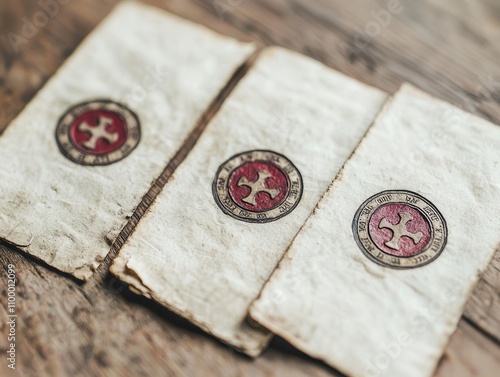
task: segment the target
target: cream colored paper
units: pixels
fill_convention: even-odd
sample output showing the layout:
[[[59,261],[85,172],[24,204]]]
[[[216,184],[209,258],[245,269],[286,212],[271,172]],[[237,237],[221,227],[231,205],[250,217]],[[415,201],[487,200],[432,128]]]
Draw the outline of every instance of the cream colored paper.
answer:
[[[256,298],[261,288],[272,272],[288,246],[315,206],[380,109],[386,98],[385,94],[342,75],[306,57],[278,48],[271,48],[263,52],[252,69],[232,93],[188,157],[176,172],[122,249],[112,266],[111,271],[141,294],[150,297],[236,348],[252,356],[258,355],[270,339],[269,332],[248,325],[245,319],[249,304]],[[256,149],[272,150],[287,157],[301,171],[304,187],[302,199],[294,211],[279,220],[263,224],[248,223],[228,216],[218,207],[212,194],[212,182],[220,165],[235,154]]]
[[[107,19],[93,32],[8,128],[0,140],[0,193],[0,237],[59,270],[72,274],[79,279],[88,279],[109,250],[109,246],[131,213],[204,112],[237,68],[254,51],[254,47],[217,34],[154,8],[126,1],[117,7]],[[55,132],[58,120],[72,105],[95,99],[109,99],[121,102],[138,114],[141,124],[142,136],[138,147],[122,161],[103,167],[77,165],[63,156],[56,143]]]
[[[500,225],[498,218],[500,211],[500,128],[441,101],[437,100],[410,86],[404,86],[385,108],[299,234],[250,311],[252,318],[315,358],[323,360],[346,375],[357,377],[427,377],[432,375],[449,337],[456,327],[469,294],[500,242]],[[354,240],[351,225],[356,211],[367,198],[382,191],[395,189],[411,190],[430,200],[441,212],[448,224],[448,242],[441,255],[430,264],[414,269],[400,270],[379,266],[364,256]]]

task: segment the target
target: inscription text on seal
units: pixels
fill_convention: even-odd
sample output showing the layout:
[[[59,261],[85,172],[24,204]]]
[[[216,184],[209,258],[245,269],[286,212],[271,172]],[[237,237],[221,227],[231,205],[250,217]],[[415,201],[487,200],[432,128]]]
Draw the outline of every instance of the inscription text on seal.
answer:
[[[91,102],[83,103],[73,107],[64,114],[59,121],[56,132],[56,137],[59,148],[66,157],[75,162],[84,165],[108,165],[118,161],[129,155],[139,143],[140,137],[140,127],[138,117],[131,111],[124,106],[111,101],[100,100]]]
[[[256,150],[242,153],[232,157],[220,166],[213,183],[213,194],[216,202],[225,213],[237,219],[249,222],[263,223],[276,220],[292,212],[299,203],[303,189],[303,182],[299,171],[287,158],[275,152],[263,150]]]
[[[402,190],[385,191],[371,197],[361,205],[356,214],[352,226],[354,237],[359,247],[368,258],[381,265],[396,268],[412,268],[422,266],[435,260],[443,250],[447,241],[447,228],[445,220],[437,208],[425,198],[413,192]]]

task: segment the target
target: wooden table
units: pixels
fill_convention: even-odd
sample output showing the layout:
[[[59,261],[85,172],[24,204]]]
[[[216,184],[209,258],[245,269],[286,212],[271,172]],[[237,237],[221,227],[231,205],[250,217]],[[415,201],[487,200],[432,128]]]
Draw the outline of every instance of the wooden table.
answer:
[[[134,295],[106,272],[120,245],[184,156],[182,150],[153,187],[93,278],[83,285],[6,246],[0,246],[1,281],[0,286],[1,299],[0,375],[27,376],[330,376],[339,373],[298,352],[281,340],[274,340],[270,348],[256,361],[235,352],[149,300]],[[500,2],[496,0],[401,0],[400,12],[384,18],[375,17],[390,1],[329,0],[151,0],[148,2],[221,32],[245,40],[253,40],[265,45],[280,45],[313,57],[346,74],[391,93],[395,92],[403,81],[408,81],[432,94],[496,123],[500,124]],[[65,0],[49,21],[14,51],[7,37],[9,31],[20,35],[24,17],[31,19],[40,8],[35,0],[1,0],[0,8],[0,130],[4,129],[52,75],[93,27],[110,11],[117,0]],[[464,376],[499,377],[500,370],[500,251],[468,301],[463,317],[439,365],[436,376],[460,377]],[[15,265],[18,279],[17,370],[11,373],[6,366],[7,337],[6,314],[6,279],[4,271],[10,263]],[[220,97],[192,136],[193,143],[220,103]]]

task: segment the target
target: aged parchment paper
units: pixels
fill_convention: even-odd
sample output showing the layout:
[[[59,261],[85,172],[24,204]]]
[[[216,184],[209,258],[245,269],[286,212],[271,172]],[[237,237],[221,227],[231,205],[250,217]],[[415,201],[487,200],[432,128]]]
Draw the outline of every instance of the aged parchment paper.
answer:
[[[193,128],[197,121],[237,68],[254,50],[254,45],[241,43],[153,8],[132,2],[125,2],[117,7],[107,19],[89,36],[72,56],[7,129],[0,139],[0,193],[0,237],[54,267],[81,279],[87,280],[109,250],[109,246],[142,197]],[[71,106],[95,99],[109,99],[123,103],[139,115],[142,132],[141,140],[137,148],[123,160],[108,166],[82,166],[72,162],[62,155],[56,143],[55,132],[59,117]]]
[[[252,356],[258,355],[270,339],[269,332],[250,326],[245,319],[249,305],[256,297],[292,240],[380,110],[386,98],[385,94],[338,73],[313,60],[279,48],[269,48],[261,54],[254,66],[229,97],[218,114],[208,126],[198,143],[164,189],[122,249],[111,268],[112,272],[138,292],[157,301],[232,346]],[[272,150],[287,157],[302,174],[304,189],[301,201],[294,211],[279,220],[263,224],[248,223],[228,216],[217,206],[212,193],[212,182],[220,165],[235,154],[256,149]]]
[[[395,96],[386,106],[355,152],[294,241],[258,299],[251,307],[251,317],[310,355],[323,360],[346,375],[357,377],[427,377],[432,375],[449,337],[456,327],[469,294],[500,242],[500,128],[406,85]],[[418,193],[433,203],[440,211],[448,224],[448,242],[440,256],[428,265],[412,269],[401,270],[380,266],[365,256],[355,242],[351,226],[358,207],[368,198],[380,191],[405,189]]]

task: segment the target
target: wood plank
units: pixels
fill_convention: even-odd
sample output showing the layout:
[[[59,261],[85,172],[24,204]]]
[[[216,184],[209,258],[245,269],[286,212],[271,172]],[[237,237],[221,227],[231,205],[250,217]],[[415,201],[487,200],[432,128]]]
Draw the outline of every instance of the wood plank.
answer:
[[[283,373],[290,376],[330,376],[328,368],[291,351],[284,357],[283,353],[276,350],[266,351],[266,356],[254,361],[235,352],[149,300],[138,297],[128,292],[120,282],[113,278],[105,279],[99,284],[80,285],[61,276],[56,272],[5,248],[0,245],[0,260],[3,267],[14,263],[17,272],[18,358],[19,369],[16,370],[19,376],[63,376],[67,375],[84,376],[100,375],[119,376],[138,375],[151,376],[162,375],[273,376]],[[5,308],[6,286],[2,284],[0,291],[2,298],[0,314],[5,319]],[[0,347],[1,352],[7,349],[6,336],[1,336]],[[5,357],[0,364],[1,375],[6,370]],[[6,322],[2,320],[2,335],[6,329]]]
[[[195,375],[240,376],[272,376],[313,377],[342,376],[332,369],[299,353],[280,340],[274,341],[269,349],[261,357],[254,361],[233,351],[197,329],[187,322],[148,300],[131,294],[118,280],[108,277],[98,284],[80,285],[37,263],[0,245],[0,262],[2,266],[15,265],[17,276],[17,310],[18,318],[17,363],[16,376],[89,376],[160,375],[191,376]],[[495,377],[500,365],[500,347],[462,320],[453,337],[435,377],[477,376],[482,377]],[[5,319],[6,285],[1,285],[0,292],[2,299],[0,314]],[[6,335],[0,338],[0,351],[7,351]],[[2,321],[0,328],[2,334],[6,334],[6,323]],[[6,362],[2,357],[0,368],[4,370]]]
[[[380,11],[387,3],[381,0],[368,4],[361,0],[290,0],[286,2],[279,0],[148,0],[155,4],[226,34],[267,44],[277,44],[309,55],[351,76],[393,93],[403,81],[409,81],[431,93],[500,124],[500,68],[495,63],[499,61],[500,7],[496,0],[469,1],[465,0],[426,0],[419,2],[400,1],[404,9],[365,44],[356,43],[359,31],[374,20],[370,10]],[[252,361],[236,353],[150,301],[132,294],[106,273],[113,254],[109,255],[91,282],[81,285],[49,268],[2,245],[0,249],[0,262],[4,270],[9,263],[15,263],[18,276],[18,359],[20,376],[99,375],[194,375],[319,376],[336,375],[333,370],[304,356],[278,341],[258,360]],[[6,37],[9,32],[21,33],[22,17],[31,18],[39,8],[35,1],[0,2],[0,129],[4,129],[77,46],[83,38],[105,15],[116,1],[79,0],[63,5],[52,19],[15,52]],[[477,288],[466,309],[467,320],[460,323],[437,373],[439,377],[460,375],[487,376],[499,368],[498,343],[490,339],[500,339],[500,258],[498,254]],[[165,182],[159,179],[140,208],[143,212]],[[1,322],[0,352],[6,350],[5,323]],[[5,310],[6,287],[2,280],[0,287],[2,302],[0,311]],[[214,5],[227,4],[224,13]],[[5,367],[3,357],[0,369]]]
[[[498,249],[494,258],[484,275],[476,287],[474,292],[465,309],[464,316],[484,331],[493,337],[498,341],[500,329],[500,291],[499,287],[500,271],[500,252]]]
[[[446,351],[441,361],[435,377],[442,377],[446,376],[463,377],[477,376],[484,377],[497,377],[500,363],[500,349],[496,343],[485,337],[466,321],[462,321],[450,342]]]

